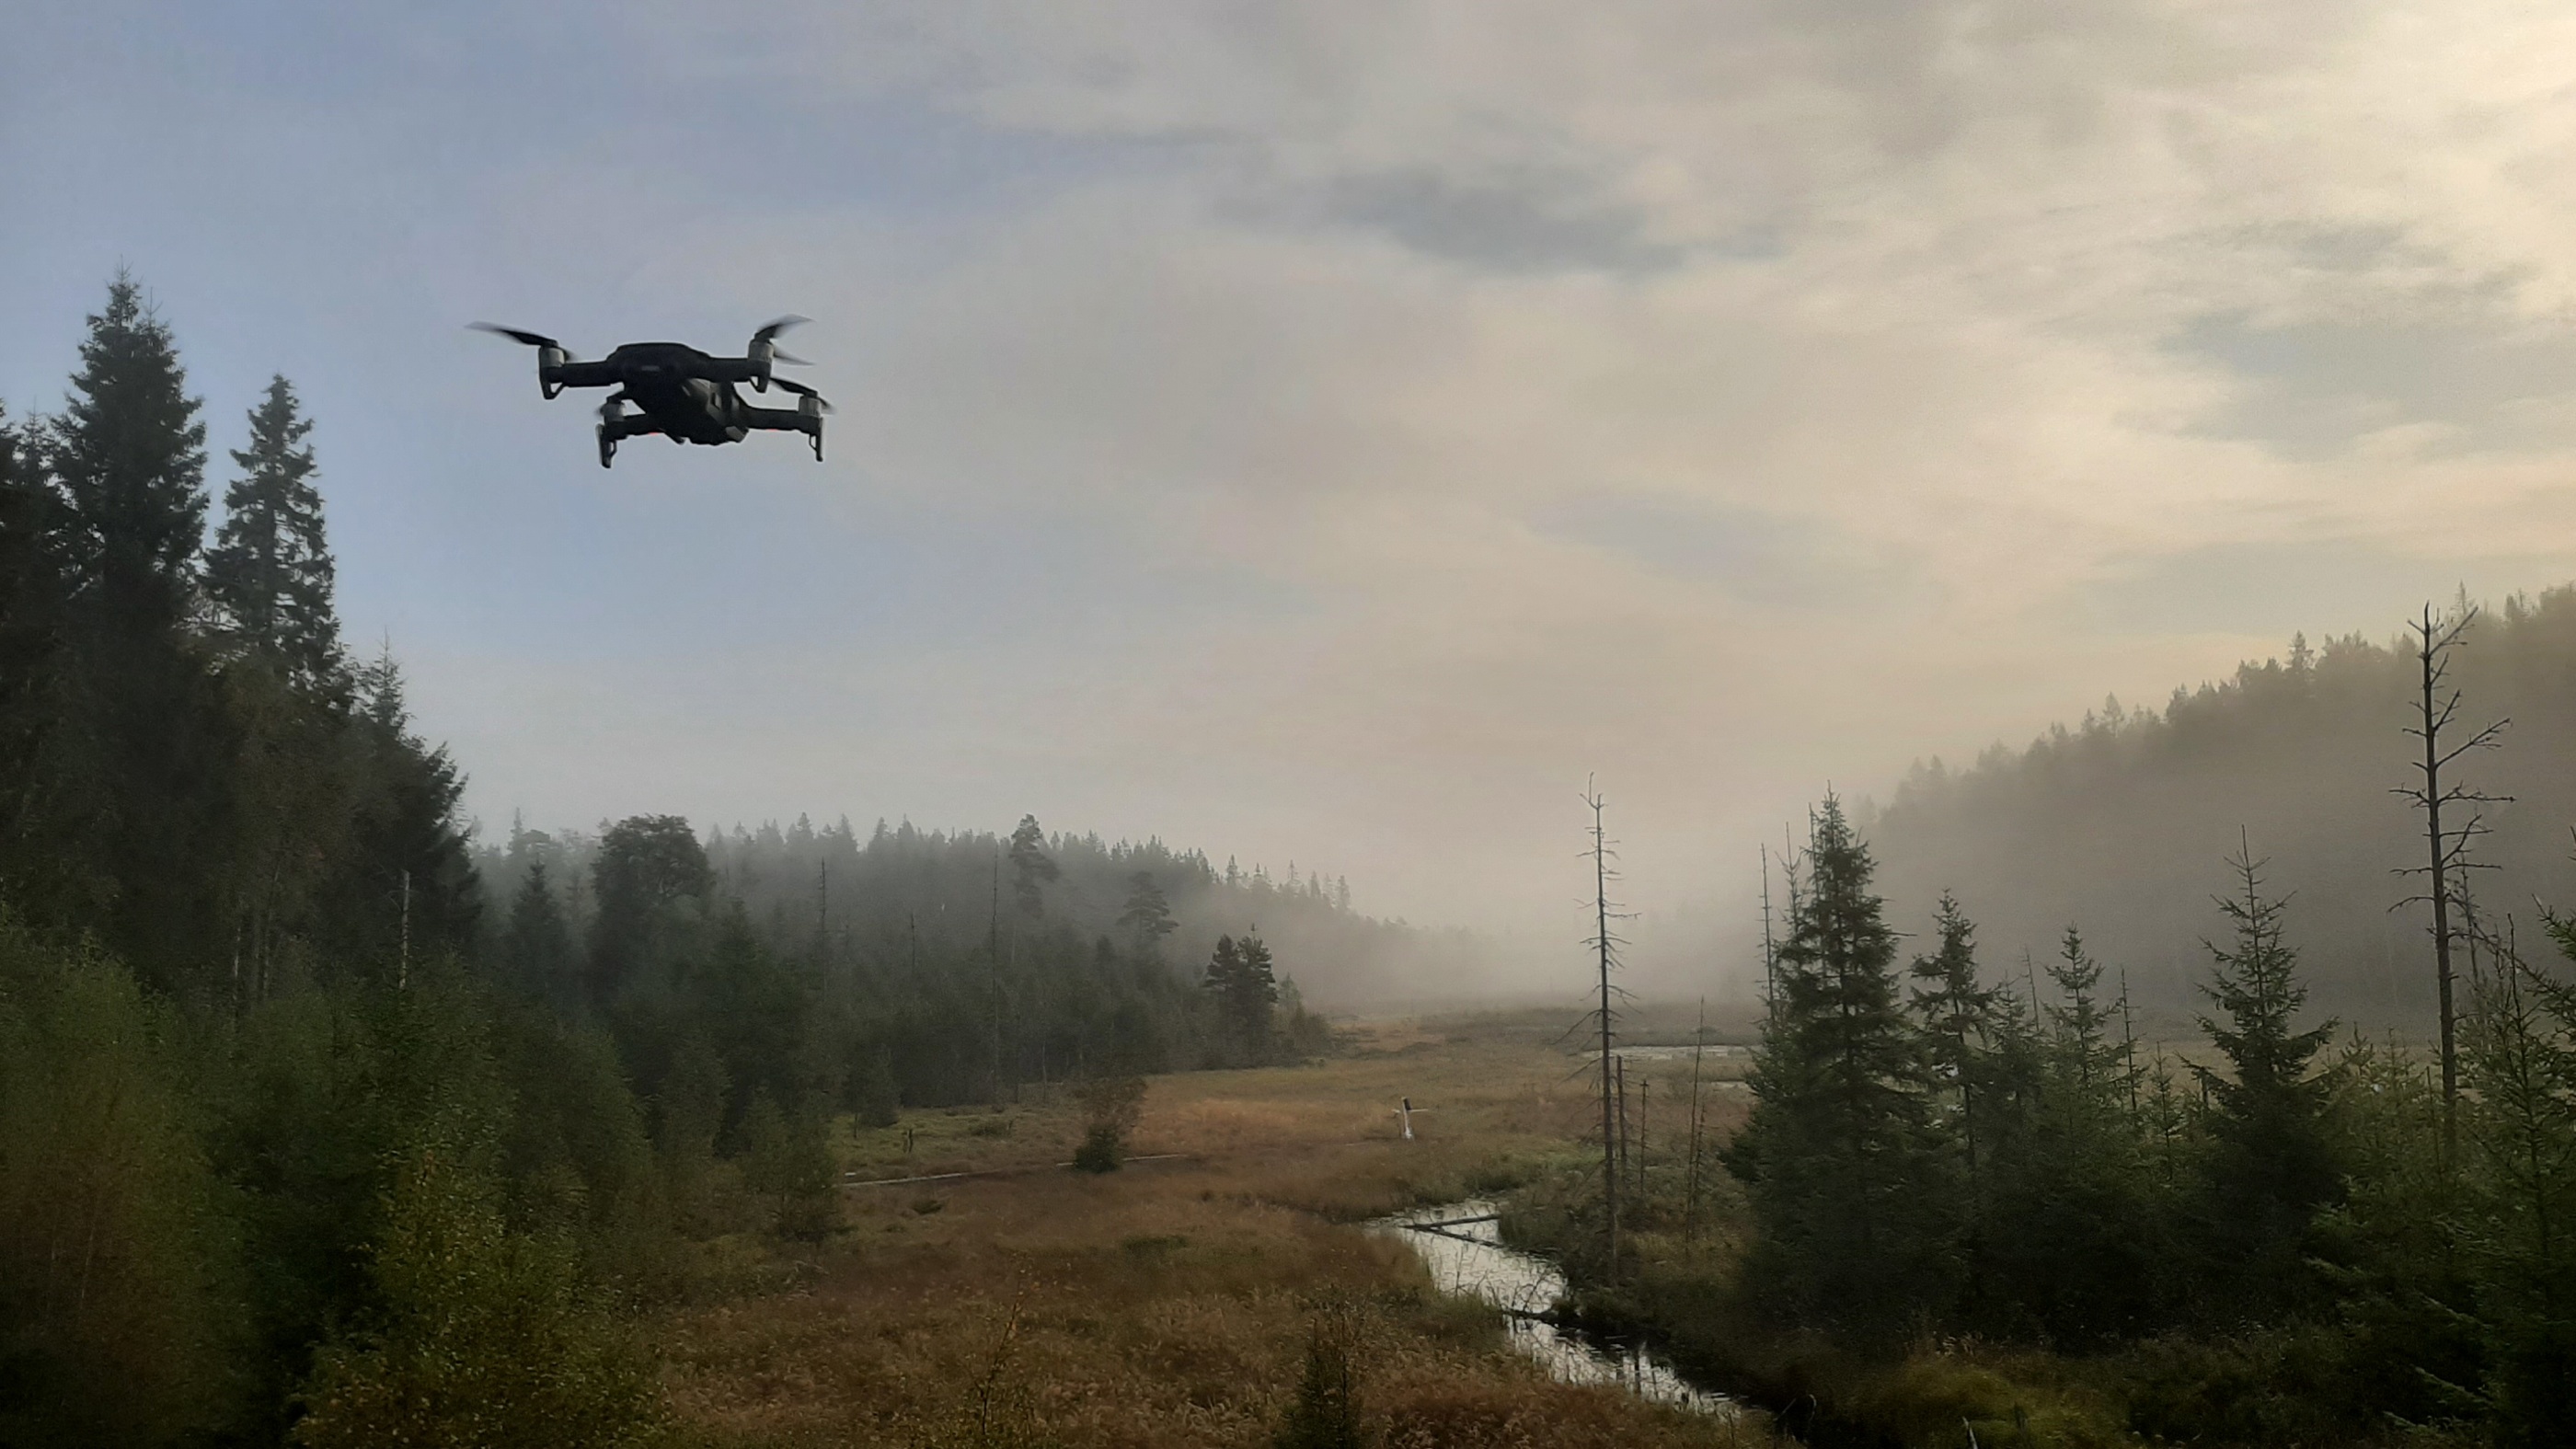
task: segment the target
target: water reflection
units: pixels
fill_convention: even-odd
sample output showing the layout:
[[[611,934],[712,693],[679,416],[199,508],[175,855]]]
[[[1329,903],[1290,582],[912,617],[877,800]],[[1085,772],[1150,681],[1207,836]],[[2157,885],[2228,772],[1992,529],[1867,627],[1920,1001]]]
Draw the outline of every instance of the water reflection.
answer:
[[[1566,1294],[1564,1276],[1546,1259],[1505,1246],[1500,1239],[1496,1204],[1486,1199],[1469,1199],[1376,1220],[1371,1229],[1394,1234],[1417,1251],[1440,1290],[1475,1297],[1504,1310],[1511,1341],[1564,1383],[1619,1383],[1642,1398],[1711,1413],[1733,1413],[1732,1400],[1687,1384],[1642,1341],[1610,1341],[1553,1324],[1537,1316],[1551,1309]]]

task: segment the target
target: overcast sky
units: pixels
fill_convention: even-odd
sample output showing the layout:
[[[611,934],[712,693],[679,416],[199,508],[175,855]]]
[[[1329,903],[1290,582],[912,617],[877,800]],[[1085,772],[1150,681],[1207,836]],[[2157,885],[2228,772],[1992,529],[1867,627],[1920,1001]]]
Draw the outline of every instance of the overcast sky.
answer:
[[[1003,829],[1018,817],[1347,874],[1362,908],[1548,940],[1582,935],[1581,786],[1597,770],[1639,905],[1658,917],[1751,896],[1755,846],[1825,786],[1881,796],[1910,760],[2028,736],[2113,694],[2148,703],[2307,632],[2388,632],[2425,595],[2541,588],[2576,573],[2576,9],[2562,3],[2069,0],[1298,4],[142,4],[16,6],[0,56],[0,395],[15,414],[53,409],[109,273],[130,264],[176,329],[223,456],[264,378],[283,370],[310,403],[351,635],[393,640],[425,729],[455,746],[487,830],[668,810],[725,822],[812,813]],[[581,396],[541,403],[526,351],[462,327],[481,318],[552,332],[587,354],[648,338],[733,350],[762,319],[813,316],[789,341],[839,408],[821,467],[789,436],[711,451],[637,439],[602,473]]]

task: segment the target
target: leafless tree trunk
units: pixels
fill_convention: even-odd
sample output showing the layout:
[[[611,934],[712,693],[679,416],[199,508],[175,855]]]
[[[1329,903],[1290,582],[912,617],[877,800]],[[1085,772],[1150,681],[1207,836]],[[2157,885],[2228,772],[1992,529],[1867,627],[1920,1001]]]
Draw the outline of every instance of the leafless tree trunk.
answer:
[[[2439,1005],[2439,1044],[2444,1112],[2445,1163],[2456,1161],[2458,1082],[2454,989],[2452,904],[2460,889],[2456,879],[2479,865],[2467,858],[2472,842],[2488,831],[2476,806],[2505,802],[2511,797],[2486,795],[2445,776],[2450,767],[2469,751],[2496,747],[2509,720],[2500,719],[2462,737],[2455,729],[2463,696],[2448,678],[2452,653],[2461,648],[2478,611],[2465,603],[2446,618],[2437,618],[2430,602],[2406,627],[2418,637],[2419,691],[2415,704],[2416,722],[2404,730],[2423,744],[2417,783],[2394,789],[2426,813],[2426,865],[2398,870],[2397,874],[2425,876],[2428,891],[2398,904],[2430,903]],[[2445,807],[2452,807],[2453,824],[2445,825]]]
[[[1610,852],[1603,820],[1604,798],[1588,780],[1585,801],[1594,815],[1590,854],[1596,875],[1596,936],[1586,943],[1595,947],[1599,998],[1596,1016],[1598,1029],[1606,1252],[1609,1278],[1615,1283],[1620,1275],[1619,1203],[1624,1124],[1623,1080],[1613,1077],[1618,1070],[1614,1057],[1616,1017],[1611,979],[1619,940],[1608,927],[1612,914],[1607,895]]]
[[[1694,1036],[1688,1122],[1688,1150],[1684,1221],[1686,1240],[1696,1243],[1698,1232],[1704,1128],[1702,1063],[1705,1041],[1705,1000],[1702,996]]]

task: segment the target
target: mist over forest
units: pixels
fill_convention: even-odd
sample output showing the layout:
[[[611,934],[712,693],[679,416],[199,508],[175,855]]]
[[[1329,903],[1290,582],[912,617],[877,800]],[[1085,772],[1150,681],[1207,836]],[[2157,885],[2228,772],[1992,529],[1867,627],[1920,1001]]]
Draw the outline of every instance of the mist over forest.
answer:
[[[1216,864],[1203,851],[1058,832],[1041,837],[1055,874],[1026,884],[1041,904],[1044,932],[1033,932],[1009,833],[928,830],[879,820],[863,838],[845,817],[819,828],[801,815],[789,825],[706,827],[703,845],[715,891],[740,907],[769,948],[839,976],[917,968],[924,955],[943,963],[991,948],[1027,949],[1038,934],[1088,943],[1132,933],[1121,921],[1143,876],[1167,899],[1175,927],[1159,949],[1176,961],[1204,961],[1222,936],[1257,935],[1271,944],[1287,981],[1318,1009],[1346,1009],[1398,999],[1474,992],[1482,951],[1473,934],[1369,917],[1353,911],[1348,879],[1290,865],[1275,879],[1265,865]],[[505,835],[477,843],[475,858],[486,892],[495,900],[518,899],[536,868],[575,935],[591,929],[600,831],[536,830],[515,822]]]
[[[2231,678],[2176,690],[2163,707],[2127,707],[2114,698],[2018,750],[1997,745],[1963,768],[1926,760],[1859,823],[1879,857],[1891,923],[1915,935],[1929,933],[1939,893],[1951,890],[1978,925],[1987,961],[2012,974],[2025,950],[2044,963],[2070,924],[2168,1032],[2198,1012],[2227,866],[2243,835],[2274,889],[2290,896],[2284,928],[2301,955],[2314,1011],[2355,1024],[2420,1030],[2436,1010],[2427,907],[2399,903],[2424,894],[2423,877],[2397,874],[2425,863],[2423,814],[2394,790],[2415,783],[2423,745],[2407,734],[2420,694],[2420,667],[2410,638],[2372,639],[2358,632],[2292,642],[2282,656],[2242,665]],[[2457,735],[2509,719],[2496,748],[2469,752],[2452,775],[2502,803],[2470,807],[2491,831],[2471,845],[2470,901],[2494,929],[2536,930],[2540,902],[2564,908],[2576,889],[2570,826],[2576,815],[2576,588],[2560,587],[2482,610],[2452,660],[2449,685],[2462,694]]]

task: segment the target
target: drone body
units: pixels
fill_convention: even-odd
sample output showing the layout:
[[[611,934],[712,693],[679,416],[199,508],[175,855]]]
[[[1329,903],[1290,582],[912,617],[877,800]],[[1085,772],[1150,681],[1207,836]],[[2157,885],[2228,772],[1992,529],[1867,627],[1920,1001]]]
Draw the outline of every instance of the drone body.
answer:
[[[797,431],[809,436],[816,461],[822,458],[823,416],[830,406],[810,387],[773,375],[774,363],[798,361],[776,351],[775,334],[806,319],[785,316],[758,329],[743,357],[718,357],[679,343],[632,343],[620,346],[600,361],[578,361],[553,338],[481,322],[473,325],[537,348],[540,393],[550,400],[566,388],[611,387],[618,389],[601,406],[597,431],[601,466],[610,467],[621,439],[658,432],[676,442],[714,445],[737,442],[758,430]],[[772,384],[799,397],[794,408],[767,408],[746,401],[735,389],[743,382],[764,393]],[[641,412],[627,412],[631,401]]]

